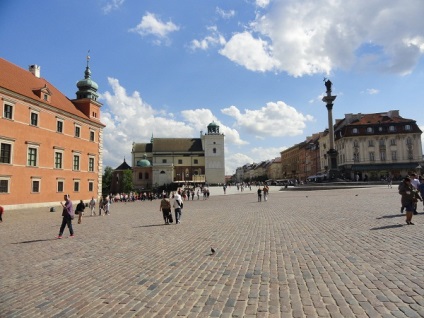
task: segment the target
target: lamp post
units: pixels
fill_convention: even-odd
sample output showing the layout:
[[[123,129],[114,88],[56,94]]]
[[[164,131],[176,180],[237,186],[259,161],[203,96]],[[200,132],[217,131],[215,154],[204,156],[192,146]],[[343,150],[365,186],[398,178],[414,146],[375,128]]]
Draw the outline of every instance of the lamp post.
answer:
[[[329,157],[329,177],[330,179],[338,176],[337,157],[338,153],[334,146],[335,141],[334,140],[334,132],[332,112],[333,107],[333,103],[337,96],[331,95],[332,91],[332,83],[328,78],[325,82],[326,90],[326,96],[323,97],[322,101],[326,103],[326,107],[328,111],[328,120],[329,132],[330,148],[327,153]]]

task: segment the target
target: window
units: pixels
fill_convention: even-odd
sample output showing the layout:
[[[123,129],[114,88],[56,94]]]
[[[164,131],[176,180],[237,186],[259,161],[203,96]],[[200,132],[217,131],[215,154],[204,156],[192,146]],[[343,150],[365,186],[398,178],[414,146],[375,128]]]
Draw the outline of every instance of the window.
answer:
[[[198,164],[198,159],[194,159],[194,164]]]
[[[74,181],[74,192],[79,192],[79,181]]]
[[[143,173],[141,172],[139,172],[139,178],[140,180],[143,179]]]
[[[38,150],[37,148],[29,147],[28,150],[28,160],[27,165],[30,166],[37,166],[37,154]]]
[[[39,193],[40,191],[40,180],[38,179],[32,179],[32,193]]]
[[[370,140],[368,141],[369,147],[373,147],[374,145],[374,141],[372,140]]]
[[[357,140],[356,139],[353,143],[353,145],[355,148],[359,147],[359,145]],[[325,150],[325,147],[324,148]]]
[[[369,160],[371,161],[375,161],[375,159],[374,152],[369,152]]]
[[[57,132],[59,133],[63,133],[63,121],[61,120],[57,120]]]
[[[61,181],[57,181],[57,192],[64,192],[64,183],[61,179]]]
[[[367,127],[367,133],[373,133],[373,128],[371,127]]]
[[[147,172],[145,172],[145,179],[149,179],[149,173]]]
[[[44,94],[43,98],[44,96],[44,101],[48,101],[48,96],[49,95],[45,94]]]
[[[167,163],[167,159],[162,159],[162,163]]]
[[[353,128],[352,131],[353,134],[357,134],[358,133],[358,129],[357,128]]]
[[[4,107],[3,117],[9,119],[13,120],[13,106],[9,104],[5,104]]]
[[[75,137],[79,138],[80,136],[81,131],[81,127],[79,126],[75,126]]]
[[[74,155],[73,158],[73,170],[75,171],[79,171],[80,169],[80,156],[78,155]]]
[[[34,112],[31,112],[31,119],[30,119],[31,121],[30,122],[32,126],[38,126],[38,113]]]
[[[392,151],[391,154],[392,160],[395,161],[397,160],[397,152],[396,151]]]
[[[407,124],[409,125],[405,125],[405,130],[409,131],[410,129],[411,131],[411,125]]]
[[[90,131],[90,141],[94,142],[95,140],[95,132],[94,131]]]
[[[55,168],[58,169],[62,169],[62,164],[63,156],[62,152],[55,152]]]
[[[390,142],[391,145],[394,146],[396,145],[396,140],[395,139],[391,139]]]
[[[391,125],[390,127],[389,125],[389,131],[391,132],[395,132],[396,131],[395,126]]]
[[[406,140],[406,144],[408,145],[412,145],[412,140],[409,136]]]
[[[94,172],[94,158],[90,157],[89,160],[89,172]]]
[[[381,132],[383,131],[383,127],[379,127],[378,129],[380,133]]]
[[[8,143],[4,143],[2,142],[0,146],[0,163],[4,163],[9,164],[11,163],[11,161],[12,145]]]
[[[94,182],[93,181],[89,181],[88,186],[88,190],[89,192],[93,192],[94,190]]]
[[[381,161],[385,161],[386,159],[386,152],[380,152],[380,159]]]
[[[213,152],[215,155],[216,151],[216,148],[213,148]]]
[[[182,164],[182,159],[178,159],[178,164]]]
[[[9,190],[10,178],[2,177],[0,177],[0,193],[9,193]]]

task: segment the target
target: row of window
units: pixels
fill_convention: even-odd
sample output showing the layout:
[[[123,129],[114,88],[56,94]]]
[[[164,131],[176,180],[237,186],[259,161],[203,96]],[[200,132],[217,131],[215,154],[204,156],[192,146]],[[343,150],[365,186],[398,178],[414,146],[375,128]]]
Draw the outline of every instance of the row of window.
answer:
[[[396,161],[398,160],[397,155],[397,151],[391,151],[391,159],[392,161]],[[358,162],[360,161],[360,156],[359,152],[353,154],[353,161]],[[369,161],[376,161],[375,152],[369,152]],[[379,154],[380,156],[379,157],[380,161],[386,161],[386,152],[380,152]],[[412,152],[408,152],[408,159],[411,160],[413,159],[413,154]]]
[[[1,178],[0,181],[0,193],[9,193],[10,191],[10,182],[11,182],[10,178]],[[31,181],[31,193],[40,193],[41,191],[41,179],[39,178],[32,178]],[[65,192],[65,184],[64,180],[58,180],[56,186],[56,192],[60,193]],[[74,180],[73,183],[73,191],[75,192],[79,192],[80,190],[80,180]],[[88,191],[93,193],[94,189],[94,181],[89,180],[91,181],[88,181]]]
[[[380,139],[379,142],[378,140],[379,146],[384,147],[386,144],[384,139]],[[406,145],[412,145],[412,139],[409,137],[407,137],[406,141]],[[396,139],[391,139],[390,141],[390,145],[392,146],[396,146]],[[374,140],[368,140],[368,145],[369,147],[373,147],[374,145]],[[357,140],[355,140],[353,141],[353,145],[355,148],[360,146]]]
[[[392,125],[391,124],[388,128],[388,131],[391,132],[395,132],[397,131],[397,127]],[[404,126],[404,130],[406,131],[410,131],[412,130],[412,126],[408,124]],[[366,130],[367,133],[374,133],[374,128],[372,127],[367,127]],[[357,134],[359,133],[359,129],[357,128],[352,128],[352,132],[353,134]],[[382,127],[378,127],[378,132],[383,132],[385,129]]]
[[[8,164],[12,164],[12,143],[1,142],[0,147],[0,163]],[[39,147],[35,145],[28,145],[27,160],[27,166],[35,167],[39,166]],[[64,154],[62,150],[54,150],[54,169],[63,169]],[[81,154],[74,152],[72,159],[72,170],[76,171],[80,171],[81,159]],[[88,172],[95,172],[95,160],[94,156],[89,155],[88,160]]]
[[[38,127],[39,125],[39,112],[35,110],[31,110],[30,115],[30,125]],[[13,105],[7,104],[4,105],[3,117],[8,119],[13,120]],[[57,118],[56,125],[56,132],[61,133],[63,133],[64,129],[64,120]],[[81,136],[81,126],[75,123],[74,132],[74,136],[78,138],[82,137]],[[91,130],[90,131],[89,136],[89,140],[93,142],[95,141],[95,131]]]

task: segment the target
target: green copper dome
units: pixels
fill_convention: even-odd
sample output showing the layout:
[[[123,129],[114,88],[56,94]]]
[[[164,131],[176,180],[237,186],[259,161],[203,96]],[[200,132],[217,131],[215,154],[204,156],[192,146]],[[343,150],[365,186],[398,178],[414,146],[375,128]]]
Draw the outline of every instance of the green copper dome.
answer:
[[[143,157],[144,158],[136,162],[137,167],[150,167],[151,165],[150,161],[146,159],[147,157],[146,153],[145,155],[144,153]]]

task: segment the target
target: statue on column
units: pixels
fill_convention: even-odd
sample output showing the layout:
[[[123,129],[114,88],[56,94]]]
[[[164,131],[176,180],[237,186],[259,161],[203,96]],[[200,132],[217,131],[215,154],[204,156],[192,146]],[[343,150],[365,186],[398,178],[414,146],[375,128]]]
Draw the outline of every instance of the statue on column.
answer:
[[[330,92],[331,94],[332,88],[332,82],[328,79],[324,78],[325,84],[327,91],[328,92]]]

